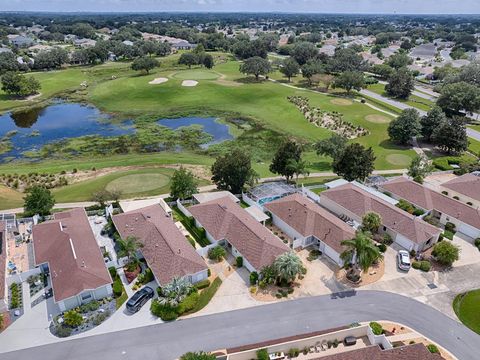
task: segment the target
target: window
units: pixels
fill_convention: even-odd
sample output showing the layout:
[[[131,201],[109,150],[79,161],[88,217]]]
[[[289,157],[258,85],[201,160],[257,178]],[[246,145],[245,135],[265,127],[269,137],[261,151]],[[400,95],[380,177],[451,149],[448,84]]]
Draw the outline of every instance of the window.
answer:
[[[82,301],[85,301],[91,298],[92,297],[91,293],[86,293],[88,294],[83,294],[81,295]]]

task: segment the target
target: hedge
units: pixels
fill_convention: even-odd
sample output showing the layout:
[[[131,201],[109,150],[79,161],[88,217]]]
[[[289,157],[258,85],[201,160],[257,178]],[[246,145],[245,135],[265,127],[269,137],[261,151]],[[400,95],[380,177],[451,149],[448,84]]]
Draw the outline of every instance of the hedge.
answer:
[[[198,290],[200,290],[208,287],[209,285],[210,287],[210,280],[206,279],[204,280],[203,280],[195,284],[195,288]]]
[[[123,285],[120,278],[118,277],[114,280],[112,288],[114,296],[117,297],[121,296],[121,295],[123,291]]]
[[[377,322],[370,322],[369,325],[372,330],[372,332],[376,335],[380,335],[384,333],[383,327]]]
[[[431,264],[429,261],[425,260],[421,261],[415,261],[412,263],[412,267],[415,269],[422,270],[420,271],[428,272],[431,268]]]

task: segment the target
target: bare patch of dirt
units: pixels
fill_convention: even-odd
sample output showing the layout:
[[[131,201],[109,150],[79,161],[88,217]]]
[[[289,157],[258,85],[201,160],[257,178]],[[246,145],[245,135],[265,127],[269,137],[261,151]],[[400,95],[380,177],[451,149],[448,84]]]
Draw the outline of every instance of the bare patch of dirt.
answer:
[[[339,99],[334,99],[330,100],[331,103],[335,105],[346,106],[352,105],[353,103],[354,102],[348,99],[344,99],[338,98]]]
[[[365,115],[365,119],[370,122],[375,123],[389,123],[390,121],[391,120],[387,117],[383,115],[375,114],[371,114],[366,116]]]

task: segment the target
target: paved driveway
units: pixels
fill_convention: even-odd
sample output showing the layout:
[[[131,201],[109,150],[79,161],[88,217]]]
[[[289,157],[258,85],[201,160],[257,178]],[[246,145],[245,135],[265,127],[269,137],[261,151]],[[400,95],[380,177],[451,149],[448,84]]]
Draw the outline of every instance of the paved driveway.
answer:
[[[301,299],[183,320],[174,322],[67,341],[51,345],[28,349],[2,355],[2,360],[60,359],[79,360],[96,359],[109,360],[127,359],[144,360],[173,359],[188,351],[201,350],[210,351],[221,348],[225,348],[345,325],[358,321],[384,320],[400,322],[442,345],[461,360],[477,359],[480,352],[480,337],[456,321],[436,310],[412,299],[386,292],[370,291],[354,292]]]

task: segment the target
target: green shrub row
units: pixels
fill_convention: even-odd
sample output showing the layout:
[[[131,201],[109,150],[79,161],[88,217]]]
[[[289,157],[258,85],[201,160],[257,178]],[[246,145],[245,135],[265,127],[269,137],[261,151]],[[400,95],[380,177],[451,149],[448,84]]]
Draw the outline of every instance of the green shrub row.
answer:
[[[430,271],[431,267],[431,263],[430,262],[426,260],[421,260],[423,261],[415,261],[412,263],[412,267],[415,269],[417,269],[426,272]]]
[[[13,282],[10,286],[11,295],[10,302],[10,308],[12,309],[16,309],[20,307],[22,302],[21,295],[21,290],[18,284]]]

